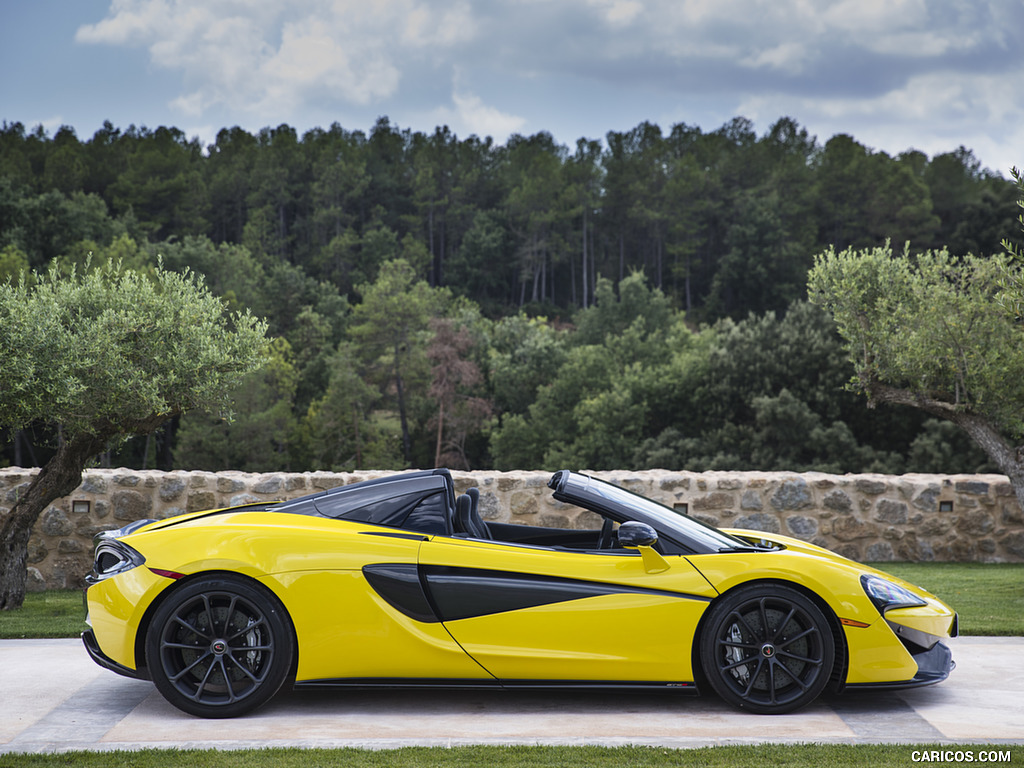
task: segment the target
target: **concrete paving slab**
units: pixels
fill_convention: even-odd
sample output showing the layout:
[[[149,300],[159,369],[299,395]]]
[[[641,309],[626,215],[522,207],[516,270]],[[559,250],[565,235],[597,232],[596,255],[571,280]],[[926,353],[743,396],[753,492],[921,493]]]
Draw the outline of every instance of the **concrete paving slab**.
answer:
[[[91,663],[78,640],[0,641],[0,753],[155,748],[238,748],[284,746],[385,748],[411,745],[512,744],[644,744],[675,747],[774,742],[1024,744],[1024,672],[1017,663],[1024,652],[1024,638],[959,638],[951,643],[958,666],[948,681],[925,689],[860,693],[825,697],[801,712],[772,718],[737,712],[713,696],[691,697],[667,694],[543,693],[520,691],[359,691],[339,690],[285,691],[252,716],[230,720],[205,720],[185,715],[165,702],[150,683],[122,678]]]

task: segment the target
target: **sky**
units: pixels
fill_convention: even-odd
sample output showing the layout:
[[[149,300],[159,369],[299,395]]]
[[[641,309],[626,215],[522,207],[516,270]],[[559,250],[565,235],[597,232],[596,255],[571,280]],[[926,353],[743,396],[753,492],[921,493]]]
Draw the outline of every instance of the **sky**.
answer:
[[[512,135],[546,131],[572,150],[579,138],[598,139],[649,120],[667,132],[679,122],[710,133],[736,117],[748,118],[760,136],[780,117],[792,117],[822,144],[836,134],[847,134],[873,150],[895,155],[913,149],[933,156],[965,146],[988,169],[1008,178],[1010,167],[1024,167],[1024,2],[1018,0],[441,0],[0,0],[0,121],[43,127],[51,137],[61,125],[71,126],[85,142],[108,120],[117,128],[173,126],[208,145],[222,128],[239,126],[251,132],[285,123],[301,132],[338,123],[345,129],[369,131],[382,115],[398,128],[428,133],[445,124],[461,139],[473,134],[503,143]]]

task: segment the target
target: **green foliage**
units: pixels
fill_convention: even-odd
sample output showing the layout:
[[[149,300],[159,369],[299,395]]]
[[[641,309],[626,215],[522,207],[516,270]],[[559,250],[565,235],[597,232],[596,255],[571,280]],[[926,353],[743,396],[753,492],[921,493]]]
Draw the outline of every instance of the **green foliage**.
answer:
[[[409,421],[409,391],[422,392],[426,389],[428,366],[425,352],[428,323],[431,317],[439,315],[450,294],[442,289],[433,289],[417,278],[414,268],[402,258],[384,263],[376,281],[358,286],[363,301],[354,308],[349,334],[359,357],[386,390],[393,388],[395,402],[401,421],[403,453],[406,463],[411,464],[413,459],[411,433]]]
[[[567,344],[567,333],[554,328],[545,318],[530,318],[520,313],[502,319],[494,324],[490,341],[488,367],[491,390],[499,413],[523,414],[534,401],[539,387],[552,381],[565,359]]]
[[[1002,258],[953,257],[945,251],[929,252],[913,258],[906,252],[895,258],[889,246],[867,250],[828,251],[818,256],[808,281],[811,299],[831,312],[856,370],[854,386],[870,395],[879,381],[957,409],[983,415],[1001,430],[1013,435],[1024,435],[1024,358],[1019,351],[1019,331],[997,303],[1000,277],[1008,272],[1020,275]]]
[[[226,317],[221,301],[210,294],[194,276],[156,268],[152,279],[111,263],[93,270],[63,276],[54,267],[33,281],[0,286],[0,357],[5,361],[0,378],[0,424],[17,429],[39,420],[61,426],[67,436],[103,434],[121,438],[176,414],[195,409],[227,412],[230,408],[230,392],[244,374],[261,363],[265,325],[246,313]]]
[[[290,453],[296,442],[298,422],[292,411],[299,375],[293,361],[292,347],[287,340],[279,337],[269,345],[267,358],[262,367],[246,376],[234,392],[232,418],[197,412],[184,414],[179,424],[174,459],[175,466],[184,469],[204,469],[212,471],[235,470],[254,472],[265,472],[290,469],[293,464]]]
[[[404,469],[400,429],[393,429],[375,408],[381,399],[380,393],[365,382],[352,345],[345,342],[327,361],[329,380],[324,394],[311,403],[304,421],[307,445],[311,466],[326,468],[336,471],[371,468],[378,469]]]
[[[18,281],[23,274],[27,274],[30,269],[28,258],[16,245],[8,245],[0,250],[0,282],[5,282],[9,280]]]
[[[809,318],[799,301],[812,255],[829,247],[881,248],[888,237],[932,248],[947,244],[952,255],[995,253],[1018,217],[1024,182],[988,172],[965,147],[930,158],[914,150],[892,158],[841,134],[821,143],[791,118],[781,118],[759,136],[750,121],[739,117],[710,132],[680,123],[666,130],[649,122],[566,148],[547,133],[514,137],[503,146],[475,136],[461,139],[442,126],[430,134],[403,130],[382,117],[368,133],[335,125],[301,134],[286,124],[254,133],[227,128],[205,149],[174,127],[117,129],[108,122],[87,141],[63,127],[53,135],[15,123],[0,126],[0,282],[28,268],[83,272],[111,263],[154,274],[159,253],[167,270],[198,274],[230,310],[266,318],[268,333],[288,341],[296,387],[275,396],[275,423],[293,425],[278,458],[297,470],[374,454],[392,464],[388,429],[397,423],[406,464],[429,465],[437,452],[427,350],[431,319],[443,315],[470,331],[474,344],[467,354],[485,376],[474,396],[491,401],[495,418],[466,434],[466,458],[475,466],[496,462],[505,468],[567,461],[622,466],[879,468],[979,466],[985,462],[933,429],[922,432],[923,416],[868,413],[843,387],[850,367],[828,326]],[[360,440],[331,448],[310,420],[317,413],[334,424],[345,407],[336,365],[339,353],[351,360],[352,375],[377,395],[358,394]],[[1024,292],[1011,267],[995,297],[1020,318]],[[265,416],[271,398],[254,376],[238,398]],[[148,456],[129,442],[107,460],[136,466]],[[213,422],[203,441],[227,451],[224,423]],[[197,446],[199,418],[187,417],[181,435]],[[1024,238],[1010,236],[1003,250],[1020,258]],[[787,435],[804,437],[797,446],[774,447]],[[161,451],[160,464],[170,468],[171,446]],[[461,296],[468,315],[447,302]],[[394,262],[409,273],[396,283]]]

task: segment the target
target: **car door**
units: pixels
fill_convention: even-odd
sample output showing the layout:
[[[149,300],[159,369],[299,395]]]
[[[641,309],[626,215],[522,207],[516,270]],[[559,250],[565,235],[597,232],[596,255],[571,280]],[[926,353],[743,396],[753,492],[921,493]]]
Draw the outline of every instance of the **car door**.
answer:
[[[438,535],[421,544],[419,558],[421,579],[445,628],[470,656],[504,683],[547,681],[576,682],[692,684],[693,679],[690,648],[695,626],[716,592],[682,555],[667,557],[668,569],[649,573],[639,552],[624,550],[575,551]]]

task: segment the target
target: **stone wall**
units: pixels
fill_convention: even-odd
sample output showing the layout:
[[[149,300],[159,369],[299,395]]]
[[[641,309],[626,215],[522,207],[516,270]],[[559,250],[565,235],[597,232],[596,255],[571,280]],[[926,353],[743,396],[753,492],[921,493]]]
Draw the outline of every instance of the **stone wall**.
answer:
[[[715,525],[781,533],[807,540],[858,560],[1024,562],[1024,517],[1005,476],[881,475],[831,475],[816,473],[713,472],[693,473],[653,470],[592,473]],[[29,548],[29,589],[79,587],[91,566],[92,537],[97,531],[116,528],[139,518],[160,518],[205,509],[294,497],[387,474],[383,472],[275,474],[140,471],[117,469],[87,471],[79,490],[49,507],[38,520]],[[555,527],[597,527],[594,516],[551,500],[547,472],[454,472],[456,487],[460,492],[476,484],[481,490],[481,514],[485,519]],[[35,470],[0,468],[0,515],[4,515],[32,479]]]

